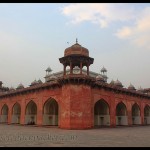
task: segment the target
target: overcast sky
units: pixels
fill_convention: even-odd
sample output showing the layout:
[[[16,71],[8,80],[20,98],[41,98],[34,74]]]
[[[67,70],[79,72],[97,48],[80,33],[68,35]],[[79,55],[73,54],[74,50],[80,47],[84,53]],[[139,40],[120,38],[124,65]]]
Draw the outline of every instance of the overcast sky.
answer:
[[[29,86],[32,81],[40,79],[44,82],[45,71],[49,65],[54,72],[63,70],[63,66],[59,62],[59,58],[63,57],[65,49],[75,43],[76,38],[78,38],[78,43],[89,50],[90,57],[94,57],[94,63],[90,66],[90,70],[99,73],[103,66],[108,70],[107,74],[109,78],[108,82],[119,79],[125,87],[128,87],[130,83],[134,85],[136,89],[140,87],[145,88],[150,87],[150,3],[115,4],[95,3],[91,4],[83,3],[85,4],[79,3],[74,4],[64,3],[44,3],[30,4],[26,3],[22,4],[18,4],[14,3],[10,4],[1,3],[0,6],[0,81],[2,81],[4,86],[12,87],[16,88],[20,82],[26,87]]]

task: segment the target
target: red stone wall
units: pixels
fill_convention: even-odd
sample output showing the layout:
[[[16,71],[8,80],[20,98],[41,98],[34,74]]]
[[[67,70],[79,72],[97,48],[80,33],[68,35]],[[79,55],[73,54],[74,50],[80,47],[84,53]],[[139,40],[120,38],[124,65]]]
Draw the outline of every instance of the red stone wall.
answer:
[[[1,115],[1,110],[4,104],[6,104],[8,107],[8,112],[9,110],[8,117],[8,124],[12,123],[11,122],[12,110],[15,103],[18,102],[21,106],[21,114],[20,123],[23,125],[25,122],[25,112],[27,104],[32,100],[32,101],[36,103],[37,107],[37,114],[38,118],[37,121],[37,125],[42,125],[43,117],[42,119],[43,112],[43,108],[44,104],[48,99],[53,98],[59,103],[59,102],[61,98],[61,89],[57,88],[55,89],[45,89],[33,92],[29,92],[25,94],[21,94],[14,96],[6,98],[0,98],[0,113]]]
[[[46,101],[51,98],[54,98],[58,103],[59,110],[58,115],[58,127],[66,129],[83,129],[92,128],[94,125],[94,107],[96,102],[101,99],[105,100],[109,107],[110,115],[110,126],[115,127],[116,123],[116,107],[118,103],[123,102],[125,105],[127,109],[128,121],[128,126],[132,125],[132,106],[136,103],[137,103],[140,109],[141,122],[144,124],[144,109],[146,105],[150,105],[150,100],[145,98],[146,99],[135,96],[118,93],[117,93],[103,89],[96,88],[90,89],[92,88],[88,85],[80,84],[68,84],[70,83],[62,85],[63,86],[59,88],[53,88],[37,90],[23,94],[19,94],[5,98],[0,98],[0,116],[1,114],[1,109],[5,103],[8,107],[9,111],[8,116],[8,124],[12,123],[11,122],[12,113],[12,109],[15,103],[18,102],[21,106],[21,118],[20,123],[23,125],[25,122],[25,110],[27,105],[31,100],[35,102],[37,106],[37,125],[41,126],[43,122],[43,107]]]
[[[61,128],[74,129],[78,129],[91,128],[92,126],[92,107],[91,94],[91,90],[90,86],[86,85],[82,85],[69,84],[62,86],[62,96],[61,109],[60,116],[61,114],[60,125]]]
[[[132,106],[136,103],[137,103],[140,109],[140,113],[141,119],[142,124],[144,124],[144,108],[147,104],[148,105],[150,106],[150,100],[134,96],[132,96],[120,93],[116,93],[112,91],[107,91],[103,89],[94,88],[96,89],[92,89],[92,94],[94,103],[93,104],[93,108],[94,110],[94,106],[97,101],[102,99],[106,101],[108,104],[110,108],[110,125],[113,127],[117,126],[116,125],[116,107],[118,103],[123,102],[125,105],[127,109],[128,120],[128,124],[129,126],[132,125]]]

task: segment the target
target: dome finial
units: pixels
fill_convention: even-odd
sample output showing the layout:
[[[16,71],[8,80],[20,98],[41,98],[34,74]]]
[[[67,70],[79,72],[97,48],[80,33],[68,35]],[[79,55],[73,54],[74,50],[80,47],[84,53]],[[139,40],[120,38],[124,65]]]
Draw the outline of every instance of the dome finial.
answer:
[[[78,39],[76,37],[76,45],[78,43]]]

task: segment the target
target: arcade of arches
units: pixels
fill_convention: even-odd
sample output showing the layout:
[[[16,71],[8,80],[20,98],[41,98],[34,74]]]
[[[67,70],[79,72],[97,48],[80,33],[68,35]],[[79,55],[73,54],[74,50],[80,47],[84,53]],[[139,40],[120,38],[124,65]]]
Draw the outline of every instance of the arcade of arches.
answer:
[[[60,102],[57,102],[54,98],[50,98],[47,100],[42,104],[41,111],[40,110],[39,106],[32,100],[30,100],[22,110],[22,105],[18,102],[17,102],[12,105],[10,103],[6,103],[1,106],[1,108],[0,123],[15,124],[36,125],[59,126],[61,119],[59,122],[59,118],[62,118],[63,114],[61,116],[60,111]],[[130,109],[127,108],[127,104],[126,104],[122,101],[115,104],[115,107],[111,108],[112,106],[111,101],[105,101],[107,100],[100,98],[102,99],[97,100],[93,106],[93,123],[91,127],[97,126],[96,127],[110,126],[114,127],[118,125],[122,126],[135,125],[146,125],[150,124],[150,106],[147,104],[142,107],[135,103],[131,105]],[[38,120],[38,111],[40,111],[41,112],[42,120],[40,123]],[[25,118],[21,120],[22,115]],[[142,117],[141,112],[143,112],[143,116]]]
[[[22,115],[20,114],[22,113],[21,106],[17,101],[11,108],[6,104],[3,105],[1,109],[0,122],[0,123],[4,123],[21,124],[21,120],[20,119]],[[45,125],[53,125],[57,126],[58,124],[58,104],[56,100],[51,98],[47,100],[43,106],[43,120],[42,124]],[[37,115],[37,104],[32,100],[25,106],[24,119],[24,123],[22,124],[31,125],[36,125],[37,123],[38,116]],[[10,113],[11,119],[9,120],[8,118]]]
[[[94,59],[89,56],[89,51],[85,48],[80,45],[76,42],[75,44],[65,50],[64,57],[58,59],[63,65],[63,71],[62,76],[58,77],[53,76],[48,82],[38,84],[25,88],[19,88],[13,91],[0,92],[0,123],[11,124],[29,125],[46,126],[57,126],[63,129],[88,129],[96,127],[111,126],[109,127],[121,126],[150,125],[150,95],[146,94],[130,89],[126,89],[121,86],[117,87],[114,85],[110,84],[100,76],[97,78],[90,76],[90,65],[93,64]],[[74,73],[73,70],[77,65],[79,68],[79,73]],[[69,73],[66,73],[66,69],[68,66],[70,70]],[[83,73],[83,67],[87,68],[86,69],[86,73]]]

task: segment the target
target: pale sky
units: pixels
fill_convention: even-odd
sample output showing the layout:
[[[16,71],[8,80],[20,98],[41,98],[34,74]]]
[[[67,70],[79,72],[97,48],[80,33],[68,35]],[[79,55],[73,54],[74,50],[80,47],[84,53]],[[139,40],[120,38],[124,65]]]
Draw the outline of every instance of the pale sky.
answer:
[[[90,70],[99,73],[103,66],[109,71],[107,72],[108,78],[108,83],[112,80],[120,80],[126,89],[130,83],[134,85],[136,89],[140,87],[145,88],[150,88],[150,11],[150,3],[134,3],[130,4],[126,3],[115,4],[111,3],[110,4],[100,3],[69,3],[35,3],[31,4],[26,3],[20,4],[12,3],[8,4],[2,3],[0,5],[0,81],[2,81],[4,86],[12,87],[16,88],[21,83],[26,87],[28,87],[34,79],[38,80],[39,78],[44,82],[44,77],[47,73],[45,71],[49,65],[53,71],[52,73],[63,70],[63,66],[59,62],[59,58],[64,56],[64,50],[75,43],[76,38],[78,38],[78,43],[89,50],[89,55],[94,58],[94,63],[90,66]]]

